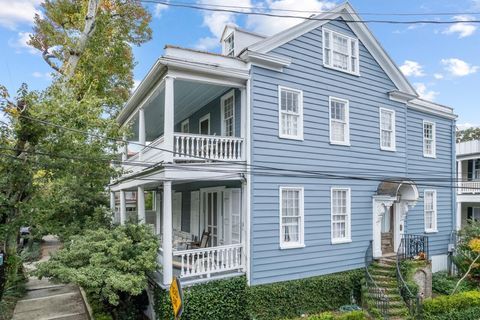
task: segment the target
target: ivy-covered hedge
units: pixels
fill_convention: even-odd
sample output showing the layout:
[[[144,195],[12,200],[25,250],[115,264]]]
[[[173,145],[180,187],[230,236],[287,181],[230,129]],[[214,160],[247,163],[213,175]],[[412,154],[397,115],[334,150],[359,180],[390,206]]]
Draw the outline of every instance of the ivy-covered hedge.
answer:
[[[181,319],[190,320],[237,320],[258,319],[264,320],[284,318],[292,318],[305,314],[313,314],[325,311],[334,310],[345,304],[350,304],[352,293],[359,302],[361,290],[361,281],[363,277],[363,271],[357,270],[346,272],[272,284],[247,287],[246,277],[237,277],[225,280],[219,280],[184,288],[184,310]],[[155,292],[155,311],[158,319],[173,319],[170,299],[168,291],[157,288]]]
[[[476,320],[480,319],[480,291],[467,291],[469,292],[464,292],[450,296],[441,296],[437,298],[424,300],[423,308],[423,320]]]
[[[338,309],[341,305],[351,304],[352,293],[358,303],[360,301],[361,289],[361,281],[364,276],[363,270],[351,271],[303,279],[250,287],[248,295],[250,312],[254,319],[266,320],[284,318],[293,318],[305,314],[311,314]]]
[[[202,320],[206,319],[211,320],[244,320],[249,319],[247,307],[247,283],[245,277],[235,277],[230,279],[224,280],[213,281],[184,288],[184,307],[182,316],[182,320]],[[163,290],[157,287],[155,290],[155,304],[154,306],[157,319],[174,319],[168,290]]]

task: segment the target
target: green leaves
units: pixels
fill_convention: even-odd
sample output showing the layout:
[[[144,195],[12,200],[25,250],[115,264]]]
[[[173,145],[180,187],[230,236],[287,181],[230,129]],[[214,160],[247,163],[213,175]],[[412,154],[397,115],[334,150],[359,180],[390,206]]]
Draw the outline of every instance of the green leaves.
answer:
[[[87,290],[98,294],[102,299],[115,306],[119,304],[122,294],[135,296],[140,294],[145,288],[147,284],[147,273],[155,271],[157,266],[156,261],[158,246],[158,242],[147,226],[130,224],[112,229],[87,230],[84,235],[72,237],[70,242],[49,261],[39,264],[36,274],[40,277],[50,277],[59,282],[78,284]]]

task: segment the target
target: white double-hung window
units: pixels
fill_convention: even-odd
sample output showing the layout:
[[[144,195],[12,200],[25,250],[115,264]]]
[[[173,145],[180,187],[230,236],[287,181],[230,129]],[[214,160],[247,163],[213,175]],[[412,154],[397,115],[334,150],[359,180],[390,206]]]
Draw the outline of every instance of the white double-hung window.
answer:
[[[423,149],[424,157],[436,158],[436,132],[435,123],[427,121],[423,121]]]
[[[279,86],[279,137],[284,138],[303,140],[303,96],[302,91],[285,87]]]
[[[332,243],[340,243],[351,242],[351,192],[349,188],[331,188],[331,239]]]
[[[228,56],[234,56],[234,35],[233,31],[224,41],[224,54]]]
[[[358,75],[359,73],[359,60],[358,39],[347,36],[329,29],[323,28],[323,66]]]
[[[437,232],[437,194],[436,190],[425,190],[424,195],[424,216],[425,228],[425,232]]]
[[[350,145],[349,128],[349,101],[343,99],[331,97],[329,98],[330,134],[330,142],[333,144]]]
[[[396,147],[395,126],[395,111],[387,109],[380,108],[380,146],[381,150],[394,151]]]
[[[235,132],[235,96],[233,90],[221,97],[222,125],[222,136],[234,136]]]
[[[304,204],[303,187],[280,187],[280,247],[283,249],[303,247],[304,245]]]

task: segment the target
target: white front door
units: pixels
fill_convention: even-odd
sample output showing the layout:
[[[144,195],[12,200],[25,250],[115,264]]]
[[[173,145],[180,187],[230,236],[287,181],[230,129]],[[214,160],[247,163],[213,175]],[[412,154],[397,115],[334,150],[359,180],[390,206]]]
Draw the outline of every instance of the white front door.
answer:
[[[206,231],[210,232],[210,239],[209,246],[217,246],[223,244],[222,223],[222,190],[216,189],[207,189],[202,191],[201,205],[202,207],[203,219]]]
[[[225,244],[237,244],[241,242],[241,189],[226,189],[224,192],[223,202],[224,212],[224,224]]]

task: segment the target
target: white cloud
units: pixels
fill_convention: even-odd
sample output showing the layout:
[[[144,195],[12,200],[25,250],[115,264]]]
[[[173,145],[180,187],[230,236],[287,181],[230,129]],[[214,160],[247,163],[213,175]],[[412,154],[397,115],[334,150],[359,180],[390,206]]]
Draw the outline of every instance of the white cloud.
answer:
[[[454,20],[459,21],[461,22],[457,23],[451,25],[441,33],[448,34],[458,34],[459,39],[460,38],[464,38],[470,36],[477,30],[477,26],[473,24],[468,22],[475,19],[474,17],[465,15],[456,15],[458,16],[454,16]]]
[[[168,9],[168,5],[158,3],[160,4],[156,4],[154,8],[154,16],[158,18],[161,17],[162,13]],[[168,3],[169,1],[167,0],[166,2]]]
[[[219,39],[215,37],[203,37],[202,39],[201,37],[195,45],[194,48],[198,50],[207,51],[213,49],[219,45]]]
[[[435,73],[434,76],[435,79],[439,80],[444,78],[443,74],[439,73]]]
[[[475,73],[480,69],[478,68],[480,67],[471,65],[464,61],[457,58],[451,58],[447,59],[442,59],[441,62],[445,67],[445,70],[449,72],[452,76],[460,77]]]
[[[423,83],[414,83],[413,85],[415,89],[420,97],[421,98],[426,100],[433,101],[435,98],[439,93],[435,91],[431,90],[428,90],[426,85]]]
[[[311,11],[312,14],[330,10],[337,5],[333,1],[310,0],[303,0],[300,5],[298,0],[264,0],[262,2],[254,4],[265,9],[266,13],[272,10],[292,10]],[[247,27],[261,34],[270,35],[277,33],[304,21],[304,19],[298,18],[293,18],[271,17],[255,15],[250,15],[247,19]],[[307,17],[311,15],[304,12],[290,12],[287,14],[300,17]],[[273,11],[274,13],[278,13],[278,11]]]
[[[195,46],[197,48],[212,49],[219,45],[220,38],[226,24],[230,23],[234,24],[236,19],[236,13],[226,12],[203,11],[203,26],[207,27],[213,36],[213,37],[202,38]],[[198,3],[202,5],[223,5],[226,3],[222,0],[199,0]],[[252,5],[251,0],[237,0],[235,3],[236,6],[243,7],[251,7]],[[214,45],[212,40],[208,38],[215,38],[217,43]],[[247,12],[251,9],[244,9],[242,10]],[[207,48],[206,44],[208,44],[208,48]]]
[[[460,130],[464,130],[469,128],[480,127],[480,125],[476,124],[472,124],[472,123],[467,122],[465,123],[459,123],[457,124],[457,128]]]
[[[40,14],[40,12],[37,8],[42,1],[43,0],[0,0],[0,25],[11,29],[15,29],[18,24],[27,23],[32,23],[34,18],[35,14]]]
[[[17,53],[21,53],[26,50],[27,51],[32,54],[36,54],[40,53],[36,49],[29,45],[28,44],[29,39],[30,41],[30,37],[31,33],[27,32],[18,32],[17,37],[17,39],[8,41],[9,46],[15,49]]]
[[[400,69],[405,76],[407,76],[420,77],[425,75],[423,71],[423,67],[417,62],[409,60],[405,60],[404,64],[400,66]]]
[[[39,78],[47,80],[51,80],[52,78],[52,74],[50,72],[46,72],[44,73],[36,71],[36,72],[31,73],[33,74],[31,75],[36,78]]]
[[[136,90],[137,88],[141,82],[142,81],[138,79],[134,79],[133,82],[133,86],[132,91]]]

